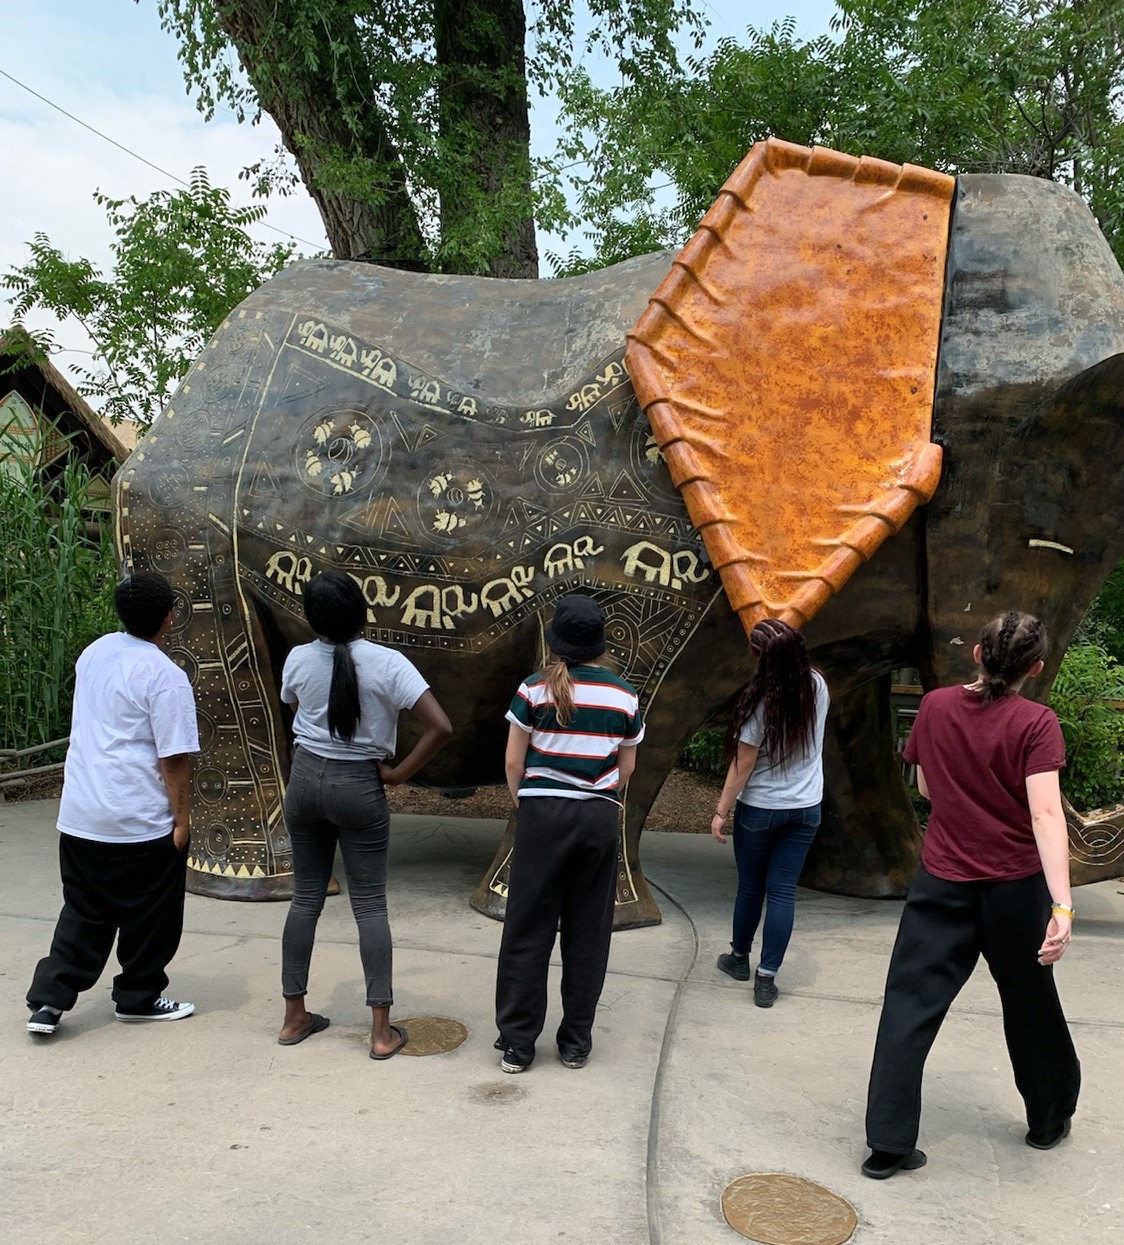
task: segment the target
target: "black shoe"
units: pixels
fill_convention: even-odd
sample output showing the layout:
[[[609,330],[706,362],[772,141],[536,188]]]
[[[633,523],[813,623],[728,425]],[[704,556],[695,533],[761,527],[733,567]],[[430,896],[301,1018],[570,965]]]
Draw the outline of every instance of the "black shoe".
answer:
[[[732,952],[720,954],[717,958],[716,965],[718,969],[736,980],[743,981],[748,981],[750,977],[749,959],[748,954],[739,955]]]
[[[180,1002],[164,997],[160,997],[144,1010],[136,1012],[126,1012],[117,1007],[114,1015],[117,1020],[128,1023],[137,1023],[153,1021],[179,1020],[194,1013],[194,1004]]]
[[[775,979],[770,976],[763,976],[758,972],[754,979],[754,1001],[757,1006],[763,1008],[771,1008],[779,996],[779,991],[775,983]]]
[[[928,1157],[921,1150],[915,1149],[907,1154],[899,1154],[875,1149],[861,1166],[862,1174],[873,1179],[885,1179],[900,1171],[910,1171],[918,1169],[926,1165]]]
[[[513,1074],[521,1073],[531,1066],[534,1056],[526,1057],[507,1047],[501,1060],[500,1066],[502,1071]]]
[[[559,1049],[559,1056],[561,1063],[566,1067],[572,1069],[580,1069],[585,1067],[588,1062],[590,1055],[589,1051],[584,1052],[566,1051]]]
[[[27,1031],[33,1035],[42,1036],[47,1036],[55,1033],[61,1020],[61,1013],[47,1007],[39,1007],[33,1011],[27,1022]]]
[[[1051,1150],[1070,1134],[1071,1128],[1071,1118],[1066,1118],[1063,1123],[1056,1128],[1045,1133],[1039,1133],[1027,1132],[1025,1139],[1026,1145],[1039,1150]]]

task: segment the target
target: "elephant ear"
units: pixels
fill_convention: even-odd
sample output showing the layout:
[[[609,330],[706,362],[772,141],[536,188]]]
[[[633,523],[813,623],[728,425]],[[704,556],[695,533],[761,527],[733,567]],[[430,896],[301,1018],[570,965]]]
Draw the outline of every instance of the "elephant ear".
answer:
[[[922,169],[769,140],[756,145],[729,180],[628,337],[627,366],[657,442],[746,632],[762,617],[777,616],[799,627],[931,496],[940,478],[941,450],[929,440],[954,178]]]

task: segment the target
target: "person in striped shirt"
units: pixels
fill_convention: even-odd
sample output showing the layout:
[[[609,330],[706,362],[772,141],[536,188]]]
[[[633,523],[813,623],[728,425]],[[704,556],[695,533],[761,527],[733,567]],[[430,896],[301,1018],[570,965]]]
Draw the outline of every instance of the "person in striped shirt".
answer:
[[[521,683],[506,717],[510,724],[505,764],[508,785],[516,804],[516,826],[505,921],[497,969],[496,1012],[502,1071],[518,1074],[531,1065],[546,1016],[548,967],[557,931],[561,931],[563,1017],[556,1036],[560,1059],[567,1068],[583,1068],[592,1049],[592,1027],[607,968],[614,907],[619,820],[623,790],[634,768],[636,748],[645,733],[637,693],[629,684],[597,662],[606,648],[603,612],[595,600],[576,593],[561,599],[545,636],[551,655],[546,668]]]

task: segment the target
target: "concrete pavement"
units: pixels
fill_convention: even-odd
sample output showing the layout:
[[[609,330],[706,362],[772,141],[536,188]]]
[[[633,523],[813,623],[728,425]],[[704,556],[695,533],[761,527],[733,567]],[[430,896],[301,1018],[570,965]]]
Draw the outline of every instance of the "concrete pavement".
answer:
[[[730,850],[694,835],[649,834],[642,843],[645,872],[661,892],[662,926],[616,935],[590,1063],[582,1072],[562,1068],[551,1047],[556,1001],[533,1069],[517,1077],[502,1074],[493,1048],[492,992],[500,926],[469,909],[466,898],[489,863],[502,828],[498,822],[399,816],[392,833],[390,899],[395,948],[396,1016],[443,1014],[466,1024],[469,1040],[449,1054],[374,1063],[366,1057],[368,1027],[354,927],[345,897],[329,899],[320,927],[308,1005],[332,1018],[331,1028],[294,1048],[278,1047],[280,933],[286,905],[230,903],[188,896],[185,934],[168,993],[197,1003],[197,1015],[171,1025],[127,1026],[114,1022],[108,975],[78,1003],[51,1040],[28,1037],[23,998],[35,961],[46,952],[60,902],[52,801],[0,805],[0,1017],[0,1096],[0,1211],[7,1238],[62,1243],[281,1245],[319,1239],[338,1245],[384,1240],[419,1245],[543,1245],[554,1242],[627,1245],[730,1245],[742,1239],[724,1221],[719,1199],[727,1183],[746,1172],[787,1172],[817,1180],[855,1205],[858,1245],[981,1245],[1005,1241],[1106,1243],[1124,1240],[1124,881],[1079,889],[1076,939],[1058,974],[1086,1083],[1071,1139],[1047,1154],[1028,1149],[990,978],[979,968],[951,1012],[928,1064],[921,1142],[930,1165],[879,1183],[860,1176],[865,1086],[883,982],[901,904],[801,893],[795,934],[773,1010],[754,1008],[750,988],[717,974],[714,957],[727,947],[734,872]]]

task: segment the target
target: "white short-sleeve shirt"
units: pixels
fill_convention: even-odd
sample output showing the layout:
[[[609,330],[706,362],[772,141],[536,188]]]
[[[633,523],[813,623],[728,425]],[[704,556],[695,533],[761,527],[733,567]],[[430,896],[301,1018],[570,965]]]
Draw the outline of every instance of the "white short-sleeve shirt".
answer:
[[[753,807],[772,809],[793,809],[810,807],[821,802],[823,793],[823,769],[822,758],[825,724],[830,698],[826,682],[818,671],[812,670],[815,693],[815,722],[811,744],[802,756],[788,758],[787,764],[778,764],[763,750],[759,752],[750,776],[737,800]],[[739,736],[741,742],[760,747],[764,734],[764,707],[760,705],[743,726]]]
[[[174,822],[170,800],[159,769],[158,759],[200,751],[195,701],[188,677],[157,644],[120,632],[101,637],[86,648],[77,660],[70,740],[57,826],[65,834],[102,842],[142,842],[170,835]]]
[[[414,707],[429,685],[409,660],[394,650],[360,638],[348,644],[356,668],[360,705],[360,719],[351,742],[330,735],[327,712],[335,645],[319,639],[292,649],[284,664],[280,697],[284,703],[298,705],[293,726],[296,743],[319,757],[344,760],[387,759],[394,756],[397,746],[397,727],[400,710]]]

